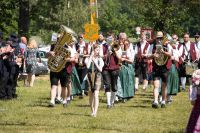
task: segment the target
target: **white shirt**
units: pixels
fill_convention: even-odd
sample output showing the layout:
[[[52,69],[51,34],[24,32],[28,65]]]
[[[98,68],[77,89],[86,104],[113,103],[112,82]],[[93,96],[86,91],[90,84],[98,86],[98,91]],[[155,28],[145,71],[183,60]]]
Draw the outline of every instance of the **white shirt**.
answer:
[[[178,45],[175,45],[176,48],[174,49],[173,47],[172,52],[172,57],[171,55],[172,60],[174,60],[178,62],[179,60],[180,54],[178,49]]]
[[[135,50],[134,52],[133,47],[131,43],[129,47],[126,51],[126,55],[129,59],[130,60],[133,62],[135,57]]]
[[[77,52],[75,47],[74,44],[71,48],[71,46],[68,47],[71,53],[70,57],[72,57],[70,58],[74,57]]]
[[[104,62],[102,58],[100,57],[96,57],[94,60],[95,64],[97,64],[100,68],[101,72],[104,65]],[[92,57],[89,57],[85,59],[85,63],[88,70],[89,69],[91,65],[92,61]]]
[[[84,52],[85,42],[83,40],[82,43],[78,43],[80,50],[79,54],[83,54]]]
[[[143,51],[147,42],[145,39],[144,41],[140,42],[141,46],[141,52],[143,55]],[[138,46],[136,45],[135,49],[135,53],[138,54]],[[148,46],[147,51],[149,51],[150,46]]]
[[[190,53],[188,53],[190,51],[190,45],[191,45],[191,42],[189,41],[187,43],[185,43],[185,47],[183,47],[185,49],[185,56],[184,56],[184,60],[186,58],[186,56],[188,56],[188,54],[190,54]],[[195,44],[195,52],[196,52],[196,57],[197,57],[197,59],[199,58],[199,52],[198,49]],[[190,59],[190,56],[189,56],[189,59]],[[186,47],[186,48],[185,48]]]
[[[179,42],[176,42],[175,46],[178,51],[178,56],[181,57],[183,52],[183,46],[182,44],[178,50],[178,48]]]
[[[200,41],[198,41],[196,45],[200,53]]]

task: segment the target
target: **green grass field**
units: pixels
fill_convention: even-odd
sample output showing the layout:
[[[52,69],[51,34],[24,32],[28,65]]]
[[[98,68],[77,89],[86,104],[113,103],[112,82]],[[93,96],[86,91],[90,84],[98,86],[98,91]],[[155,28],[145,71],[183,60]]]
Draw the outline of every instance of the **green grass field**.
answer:
[[[68,133],[73,132],[77,133],[81,132],[86,133],[114,133],[118,132],[137,133],[179,133],[183,132],[186,126],[190,112],[192,107],[188,99],[188,92],[180,92],[177,96],[173,97],[173,102],[170,106],[169,104],[166,109],[154,109],[151,107],[152,95],[152,89],[149,88],[147,92],[140,91],[136,93],[135,97],[125,103],[121,103],[115,104],[114,108],[108,110],[106,107],[105,98],[103,91],[101,93],[100,99],[101,99],[97,117],[95,118],[89,116],[91,112],[88,103],[88,97],[84,97],[84,99],[80,99],[76,96],[73,101],[66,109],[61,105],[57,105],[53,108],[48,108],[50,84],[48,77],[37,77],[34,88],[27,88],[23,87],[22,82],[19,82],[19,86],[17,89],[18,98],[14,100],[8,101],[0,101],[0,132],[4,133],[7,132],[20,132],[18,133],[25,132],[64,132]]]

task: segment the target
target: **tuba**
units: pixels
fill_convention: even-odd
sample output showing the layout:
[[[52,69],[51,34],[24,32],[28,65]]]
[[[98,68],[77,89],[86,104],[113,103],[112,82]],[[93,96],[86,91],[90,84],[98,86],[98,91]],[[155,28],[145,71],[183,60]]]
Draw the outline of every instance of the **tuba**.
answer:
[[[167,42],[171,42],[172,41],[172,37],[168,34],[166,34],[163,39],[161,43],[160,41],[157,45],[156,43],[156,53],[159,55],[158,58],[155,58],[155,63],[159,66],[165,65],[166,64],[168,60],[168,56],[162,53],[161,50],[164,50],[164,47],[162,46],[166,45]]]
[[[60,31],[59,33],[60,35],[57,41],[54,49],[55,55],[56,56],[50,56],[48,59],[48,65],[49,69],[53,72],[58,72],[62,70],[65,65],[67,61],[66,62],[66,58],[69,58],[71,54],[70,49],[69,50],[68,45],[72,44],[73,43],[77,42],[77,34],[71,29],[63,25],[61,25]]]

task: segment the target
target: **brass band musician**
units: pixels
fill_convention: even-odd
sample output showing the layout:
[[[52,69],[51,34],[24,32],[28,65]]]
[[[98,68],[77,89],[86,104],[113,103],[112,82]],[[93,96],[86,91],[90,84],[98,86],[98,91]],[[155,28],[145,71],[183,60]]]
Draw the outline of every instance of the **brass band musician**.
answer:
[[[153,60],[153,73],[154,91],[154,100],[152,104],[153,109],[154,108],[158,108],[158,104],[159,88],[161,86],[162,93],[162,97],[161,108],[163,108],[167,105],[165,103],[167,95],[167,80],[169,68],[171,67],[171,62],[170,58],[172,54],[172,47],[168,43],[163,41],[164,38],[163,33],[164,32],[159,31],[156,36],[156,40],[155,44],[152,45],[150,49],[151,50],[150,52],[151,54],[146,57]],[[162,80],[162,85],[160,85],[160,80]]]

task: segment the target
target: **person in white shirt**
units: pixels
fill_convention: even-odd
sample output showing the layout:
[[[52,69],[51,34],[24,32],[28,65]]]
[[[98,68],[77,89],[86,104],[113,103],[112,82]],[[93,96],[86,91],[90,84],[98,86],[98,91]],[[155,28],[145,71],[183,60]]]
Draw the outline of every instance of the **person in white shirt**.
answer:
[[[167,86],[168,90],[167,88],[167,103],[170,104],[171,104],[172,100],[172,95],[176,95],[178,93],[179,87],[179,82],[178,69],[179,65],[178,65],[180,54],[178,48],[178,44],[176,38],[177,38],[179,37],[175,34],[171,37],[173,38],[173,42],[171,39],[170,44],[172,47],[172,53],[171,60],[172,62],[169,72]]]
[[[195,38],[196,45],[199,51],[200,51],[200,35],[198,34],[197,34],[194,36]]]
[[[189,84],[190,82],[189,90],[192,86],[191,77],[192,73],[187,73],[186,64],[189,62],[197,62],[199,58],[199,53],[198,49],[194,43],[189,40],[189,35],[190,34],[186,33],[184,35],[183,50],[181,54],[182,55],[181,58],[183,61],[183,62],[180,66],[180,73],[182,85],[183,86],[185,87],[186,82],[186,78],[190,79],[189,80]],[[181,88],[183,89],[184,92],[185,90],[185,88]]]
[[[151,46],[150,50],[149,55],[143,55],[145,56],[149,59],[152,59],[153,61],[153,72],[154,90],[154,100],[152,104],[152,108],[158,108],[158,103],[159,89],[161,86],[162,94],[161,108],[166,108],[166,104],[165,102],[167,99],[167,82],[169,70],[171,66],[169,60],[171,57],[172,53],[172,49],[171,45],[165,42],[163,42],[164,37],[162,32],[160,31],[158,31],[156,37],[156,43],[152,45]],[[162,85],[160,85],[160,80],[162,80]],[[164,62],[161,64],[159,64],[160,61]],[[164,59],[162,58],[163,56],[164,58]],[[164,60],[161,60],[162,59]]]
[[[200,35],[199,34],[196,34],[194,37],[195,37],[195,42],[196,42],[196,45],[199,51],[200,52]],[[198,68],[200,69],[200,60],[198,61]],[[200,54],[200,53],[199,53]]]
[[[61,71],[57,72],[50,71],[50,75],[51,89],[51,99],[49,105],[49,107],[54,107],[55,105],[56,92],[58,85],[59,80],[62,88],[62,89],[63,107],[67,107],[67,106],[70,102],[71,99],[70,98],[72,92],[72,88],[71,77],[73,67],[76,61],[77,63],[78,61],[78,57],[77,59],[76,51],[74,45],[74,43],[71,43],[71,44],[63,46],[64,47],[68,48],[71,54],[70,53],[70,57],[66,58],[65,59],[67,63],[65,65],[62,69]],[[51,44],[51,48],[49,53],[47,53],[47,56],[55,56],[55,54],[54,50],[56,46],[54,43],[52,46]]]
[[[89,90],[89,101],[91,108],[92,112],[91,116],[95,117],[97,116],[97,112],[99,104],[99,91],[101,87],[102,76],[101,74],[104,64],[104,62],[102,58],[99,53],[100,51],[100,49],[98,45],[94,45],[93,48],[93,52],[92,50],[91,56],[85,59],[85,63],[88,70],[88,75],[87,73],[88,79]]]
[[[133,49],[132,45],[128,39],[127,39],[122,43],[120,44],[121,48],[122,50],[123,48],[121,59],[121,65],[119,75],[118,85],[118,89],[117,96],[124,102],[128,99],[133,97],[134,95],[134,72],[133,63],[135,55],[133,51]]]
[[[81,94],[79,94],[79,98],[83,99],[81,98],[83,98],[83,94],[86,93],[86,79],[87,71],[86,66],[84,62],[84,61],[86,54],[86,50],[88,47],[88,43],[85,43],[83,34],[81,33],[79,33],[78,39],[78,43],[76,45],[76,50],[79,56],[78,59],[78,63],[76,64],[76,68],[80,82],[81,86]]]
[[[137,56],[136,55],[135,71],[135,89],[137,92],[139,83],[139,78],[140,74],[142,74],[143,80],[143,90],[146,90],[147,84],[148,86],[147,73],[147,60],[145,56],[144,56],[149,50],[150,45],[146,40],[146,35],[143,33],[142,32],[140,42],[136,44],[135,51],[135,52]]]

